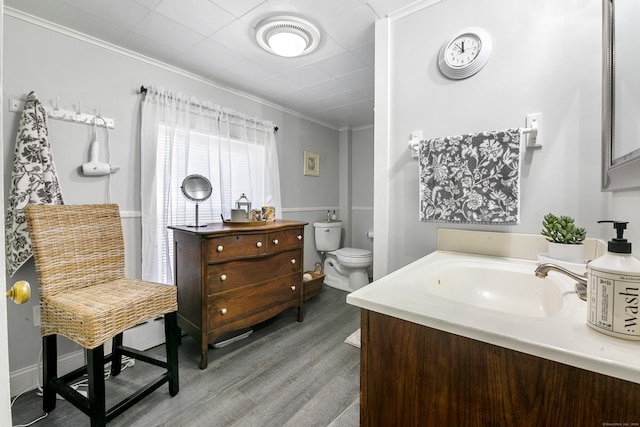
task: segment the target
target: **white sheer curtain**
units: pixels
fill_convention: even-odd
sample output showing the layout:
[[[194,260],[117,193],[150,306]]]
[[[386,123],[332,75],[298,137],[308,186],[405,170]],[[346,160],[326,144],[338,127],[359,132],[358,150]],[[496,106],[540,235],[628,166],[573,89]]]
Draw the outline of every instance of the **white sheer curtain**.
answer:
[[[210,199],[199,205],[199,218],[201,223],[221,222],[221,217],[230,218],[230,209],[235,207],[235,202],[243,193],[251,200],[253,209],[265,205],[275,207],[277,218],[281,215],[279,172],[277,150],[272,122],[249,116],[163,88],[149,87],[141,105],[141,201],[142,223],[142,279],[173,284],[173,237],[168,225],[182,225],[195,222],[195,205],[184,198],[180,191],[182,180],[189,174],[201,174],[212,182],[213,193]]]

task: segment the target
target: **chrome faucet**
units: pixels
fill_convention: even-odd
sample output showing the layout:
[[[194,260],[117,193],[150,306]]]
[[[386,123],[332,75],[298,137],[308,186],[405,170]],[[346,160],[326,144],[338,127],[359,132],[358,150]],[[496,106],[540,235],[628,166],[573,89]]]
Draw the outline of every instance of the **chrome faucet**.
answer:
[[[582,274],[584,275],[579,275],[568,270],[562,267],[549,263],[545,263],[539,265],[535,270],[536,277],[542,278],[546,278],[549,271],[556,271],[560,273],[564,274],[576,281],[575,289],[580,299],[585,300],[586,302],[587,277],[587,273]]]

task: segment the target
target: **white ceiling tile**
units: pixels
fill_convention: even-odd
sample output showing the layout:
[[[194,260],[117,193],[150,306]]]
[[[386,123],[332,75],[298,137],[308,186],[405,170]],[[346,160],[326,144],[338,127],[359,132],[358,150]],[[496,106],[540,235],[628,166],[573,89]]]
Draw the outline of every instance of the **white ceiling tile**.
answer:
[[[137,3],[142,5],[150,9],[154,9],[162,0],[132,0],[135,1]]]
[[[94,16],[104,21],[110,22],[118,26],[128,29],[132,28],[146,16],[152,10],[132,0],[118,0],[116,6],[113,1],[89,0],[59,0],[64,4]]]
[[[375,61],[375,49],[373,40],[362,45],[349,49],[349,52],[362,61],[368,66],[372,69],[374,69]]]
[[[176,22],[195,31],[204,36],[209,36],[234,20],[234,16],[215,4],[212,3],[208,0],[163,0],[158,6],[155,11]]]
[[[344,83],[336,79],[330,79],[309,86],[310,89],[312,89],[325,97],[327,97],[347,92],[353,90]]]
[[[55,20],[56,11],[60,4],[58,0],[51,0],[43,3],[41,0],[4,0],[4,6],[18,9],[30,14],[40,17],[47,20]]]
[[[414,0],[368,0],[367,2],[376,12],[381,18],[385,17],[391,13],[403,8],[408,5],[417,2]]]
[[[249,59],[245,59],[245,60],[229,68],[225,68],[225,72],[231,76],[233,82],[234,81],[242,82],[244,87],[256,85],[261,87],[261,83],[265,80],[273,77],[277,74],[272,70],[267,68]]]
[[[283,73],[283,75],[289,78],[306,86],[312,85],[312,84],[333,78],[330,74],[314,65],[315,64],[308,64]]]
[[[159,43],[181,52],[193,46],[205,38],[201,35],[156,12],[150,12],[133,30],[134,33],[156,41]]]
[[[211,41],[205,40],[187,51],[180,54],[172,59],[171,63],[179,67],[211,80],[216,81],[222,80],[222,76],[225,74],[224,69],[243,61],[245,58],[235,52],[230,50],[225,47]]]
[[[372,99],[344,105],[340,105],[320,111],[313,112],[313,116],[319,119],[327,122],[334,123],[339,127],[347,126],[354,127],[364,126],[373,124],[374,114],[374,104]]]
[[[363,101],[367,98],[356,91],[348,91],[328,96],[325,96],[321,98],[311,99],[300,105],[312,112],[325,110],[331,108],[335,108],[336,106]]]
[[[350,54],[350,53],[346,51],[336,55],[335,55],[317,62],[316,65],[321,69],[327,72],[333,76],[340,76],[361,68],[365,68],[365,64],[357,58]]]
[[[123,47],[142,54],[151,58],[170,63],[170,60],[180,53],[176,50],[150,39],[135,33],[130,33],[122,39],[119,44]]]
[[[377,17],[373,11],[367,5],[362,5],[324,24],[325,31],[341,45],[348,49],[364,44],[374,38],[374,23]]]
[[[368,68],[364,68],[338,77],[336,78],[352,89],[360,89],[367,88],[373,86],[374,82],[374,73],[372,69]]]
[[[255,30],[245,23],[239,20],[236,20],[210,36],[210,39],[241,53],[246,57],[251,57],[262,52],[267,53],[260,48],[255,40]]]
[[[232,67],[246,59],[246,58],[236,51],[229,48],[209,38],[207,38],[180,54],[175,60],[179,62],[188,69],[189,67],[194,66],[201,62],[205,62],[208,67],[212,67],[216,70],[221,70]]]
[[[280,103],[285,106],[290,106],[295,109],[312,99],[317,99],[320,95],[308,87],[303,88],[283,93],[276,98],[276,101]]]
[[[210,0],[236,17],[240,17],[262,4],[266,2],[266,0]]]
[[[92,15],[64,4],[61,4],[56,13],[57,17],[57,22],[61,25],[75,30],[81,33],[90,35],[99,39],[112,43],[118,43],[128,32],[128,30],[112,23],[104,20]]]
[[[269,17],[285,14],[293,14],[301,17],[305,17],[300,11],[291,4],[289,0],[269,0],[264,2],[240,16],[239,19],[248,24],[255,29],[259,22]],[[221,3],[225,0],[215,0]]]
[[[289,78],[285,75],[277,75],[262,82],[261,86],[263,94],[271,98],[279,96],[284,93],[302,89],[305,86],[298,82]]]
[[[364,4],[364,0],[291,0],[291,4],[300,11],[308,15],[313,16],[317,19],[318,23],[322,23],[336,18]]]

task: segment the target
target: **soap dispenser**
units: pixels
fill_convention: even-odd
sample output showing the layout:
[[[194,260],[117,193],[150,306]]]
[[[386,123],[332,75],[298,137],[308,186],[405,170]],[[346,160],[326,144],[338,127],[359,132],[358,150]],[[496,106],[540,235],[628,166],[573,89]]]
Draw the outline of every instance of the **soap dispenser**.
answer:
[[[606,254],[587,263],[588,280],[587,293],[587,324],[594,329],[605,334],[620,338],[632,340],[640,340],[640,261],[631,254],[631,244],[623,236],[624,231],[627,227],[628,222],[612,221],[599,221],[599,223],[613,223],[617,236],[608,242],[608,250]]]

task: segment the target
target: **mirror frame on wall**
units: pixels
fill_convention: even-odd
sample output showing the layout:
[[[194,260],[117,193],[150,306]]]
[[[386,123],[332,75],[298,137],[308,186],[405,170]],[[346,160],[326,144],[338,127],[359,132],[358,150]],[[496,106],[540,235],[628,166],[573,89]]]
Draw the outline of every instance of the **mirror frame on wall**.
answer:
[[[627,190],[640,188],[640,150],[635,150],[618,158],[613,159],[615,139],[614,125],[615,121],[615,91],[615,5],[615,0],[603,0],[603,75],[602,88],[603,92],[602,119],[602,174],[601,191]]]

